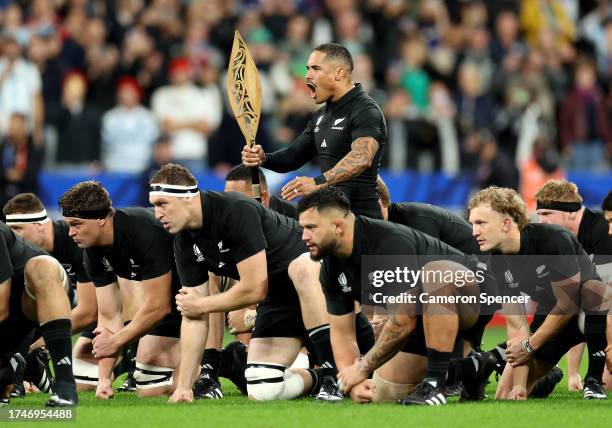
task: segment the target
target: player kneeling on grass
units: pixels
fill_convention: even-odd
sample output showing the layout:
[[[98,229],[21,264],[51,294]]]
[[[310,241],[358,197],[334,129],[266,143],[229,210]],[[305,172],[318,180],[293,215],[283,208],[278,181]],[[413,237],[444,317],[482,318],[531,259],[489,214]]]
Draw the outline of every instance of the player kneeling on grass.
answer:
[[[350,211],[350,203],[343,193],[332,187],[313,192],[298,203],[300,225],[304,228],[303,237],[314,260],[322,260],[321,282],[325,295],[330,322],[333,351],[338,366],[340,386],[355,402],[366,402],[405,395],[398,403],[405,404],[438,405],[446,403],[445,386],[452,351],[459,331],[473,326],[478,319],[480,305],[475,297],[481,289],[475,280],[464,281],[460,284],[451,280],[426,279],[413,286],[403,285],[400,291],[417,299],[412,301],[408,295],[403,302],[388,305],[392,312],[373,348],[360,360],[355,338],[354,300],[367,304],[380,303],[372,294],[373,288],[362,289],[371,279],[362,277],[362,256],[399,256],[411,272],[450,272],[452,277],[468,278],[470,259],[459,251],[426,234],[401,225],[356,215]],[[494,367],[491,355],[479,354],[465,366],[477,367],[470,373],[466,370],[462,379],[467,391],[472,393],[472,399],[482,399],[484,386]],[[418,344],[412,343],[408,352],[420,353],[420,357],[409,359],[396,355],[419,332],[421,336]],[[367,377],[386,362],[389,369],[385,372],[395,377],[374,382]],[[418,316],[419,296],[443,296],[450,303],[422,302],[423,316]],[[451,303],[454,297],[460,297],[460,303]],[[422,327],[424,334],[418,331],[418,322]]]
[[[0,222],[0,339],[0,355],[2,359],[0,369],[0,404],[8,405],[10,390],[15,380],[15,376],[25,363],[25,359],[19,353],[7,358],[31,332],[38,323],[51,356],[56,377],[52,395],[46,404],[54,407],[75,406],[78,401],[75,382],[72,369],[70,303],[67,295],[70,285],[67,273],[58,261],[43,251],[14,234],[5,223]]]
[[[603,399],[607,397],[602,386],[602,376],[606,355],[606,322],[608,341],[612,332],[612,319],[609,315],[609,286],[600,280],[590,259],[573,234],[565,228],[548,224],[530,224],[526,214],[525,204],[513,189],[490,187],[477,193],[469,202],[469,220],[473,227],[473,233],[482,251],[492,251],[491,270],[496,275],[500,294],[511,296],[527,295],[538,304],[538,310],[530,327],[527,322],[524,305],[504,305],[508,331],[507,354],[508,362],[498,385],[497,399],[522,399],[548,396],[554,388],[555,382],[535,382],[550,371],[570,348],[581,342],[587,341],[589,353],[589,365],[584,390],[584,399]],[[581,326],[579,312],[584,312],[584,326]]]
[[[99,361],[99,379],[96,394],[98,398],[107,399],[112,397],[111,373],[122,348],[140,337],[136,360],[135,377],[138,396],[156,396],[172,392],[173,385],[173,371],[178,367],[180,316],[177,311],[172,309],[172,290],[178,290],[178,278],[176,274],[172,246],[173,239],[156,220],[152,211],[144,208],[114,209],[107,191],[99,182],[87,181],[75,185],[62,196],[59,202],[63,215],[70,227],[69,234],[79,247],[84,249],[84,262],[86,270],[95,285],[98,308],[98,324],[93,341],[93,354]],[[122,304],[118,283],[118,277],[142,282],[142,303],[129,324],[124,325],[122,318]]]
[[[261,203],[234,192],[221,193],[199,190],[195,178],[187,169],[179,165],[167,164],[151,178],[150,201],[155,208],[156,216],[170,233],[177,234],[174,245],[178,269],[183,287],[176,297],[177,306],[183,315],[181,330],[181,372],[176,391],[171,398],[170,402],[189,401],[193,399],[192,387],[206,340],[209,313],[230,311],[258,304],[255,325],[249,347],[246,374],[248,397],[257,400],[276,400],[297,398],[321,387],[317,399],[328,401],[340,400],[334,378],[335,372],[327,324],[310,325],[303,315],[293,281],[307,281],[311,290],[319,290],[318,309],[325,316],[324,299],[318,280],[319,266],[304,255],[307,250],[300,238],[300,230],[297,222],[264,207]],[[310,344],[322,369],[318,371],[299,369],[286,369],[293,363],[304,341]],[[235,279],[238,283],[225,292],[209,296],[202,292],[210,273]]]
[[[46,251],[60,262],[67,272],[71,283],[76,287],[76,305],[71,312],[72,335],[86,331],[91,332],[90,326],[97,321],[97,310],[95,288],[83,265],[82,251],[68,235],[68,224],[62,220],[51,221],[40,199],[32,193],[23,193],[15,196],[8,201],[3,208],[6,219],[6,224],[19,236]],[[91,338],[82,335],[77,340],[73,349],[74,374],[78,391],[94,390],[97,383],[97,363],[91,354],[92,347]],[[44,357],[45,352],[37,348],[31,352],[35,353],[28,358],[27,374],[40,373],[44,376],[33,380],[31,374],[24,379],[35,384],[40,388],[45,386],[45,380],[50,374],[39,364],[47,362]],[[23,391],[23,384],[15,386]],[[30,343],[24,343],[26,350]]]

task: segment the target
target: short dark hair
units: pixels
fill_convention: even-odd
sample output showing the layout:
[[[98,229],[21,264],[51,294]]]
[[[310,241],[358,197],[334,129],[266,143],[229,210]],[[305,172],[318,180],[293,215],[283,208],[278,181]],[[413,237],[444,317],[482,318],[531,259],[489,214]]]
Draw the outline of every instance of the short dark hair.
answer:
[[[90,180],[78,183],[72,187],[61,196],[58,205],[64,212],[93,211],[111,210],[112,204],[108,191],[97,181]]]
[[[334,43],[325,43],[327,44],[322,44],[316,47],[313,51],[318,51],[325,54],[325,60],[329,60],[331,59],[339,61],[345,64],[349,72],[353,72],[354,65],[352,57],[348,49],[344,46],[340,44]]]
[[[605,211],[612,211],[612,190],[611,190],[604,199],[602,203],[602,210]]]
[[[184,166],[172,163],[169,163],[165,165],[152,176],[150,180],[150,184],[157,183],[187,186],[197,186],[197,181],[191,172]]]
[[[228,181],[246,181],[249,186],[252,182],[251,167],[248,167],[243,164],[238,164],[231,168],[226,175],[225,180]],[[267,181],[262,169],[258,167],[259,179],[261,185],[267,188]]]
[[[334,208],[349,212],[351,207],[350,202],[343,192],[333,186],[331,186],[316,191],[302,198],[298,204],[298,215],[311,208],[315,208],[319,211]]]
[[[21,193],[12,198],[4,205],[3,210],[4,215],[38,213],[45,209],[44,205],[36,195],[32,193]]]

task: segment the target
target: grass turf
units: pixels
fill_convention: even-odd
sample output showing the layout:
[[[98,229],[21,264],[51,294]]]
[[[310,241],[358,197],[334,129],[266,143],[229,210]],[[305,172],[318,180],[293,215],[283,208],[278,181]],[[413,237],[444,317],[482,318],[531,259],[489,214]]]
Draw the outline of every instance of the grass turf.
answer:
[[[536,427],[543,426],[565,427],[586,426],[590,428],[612,426],[612,401],[583,401],[580,393],[568,393],[565,377],[549,399],[524,402],[497,402],[491,398],[479,403],[457,403],[453,400],[446,406],[434,407],[409,407],[392,404],[358,405],[347,402],[332,404],[318,403],[309,398],[285,402],[258,403],[247,401],[228,380],[223,383],[225,399],[217,401],[198,401],[192,404],[166,405],[167,398],[137,399],[133,393],[116,393],[115,399],[108,401],[96,400],[93,393],[82,393],[76,413],[76,425],[94,428],[114,428],[140,426],[149,428],[198,427],[242,428],[249,427],[303,427],[312,428],[329,427],[389,427],[394,426],[471,427],[490,426],[494,428],[526,426]],[[41,407],[47,396],[42,394],[32,394],[23,399],[12,400],[11,407]],[[489,349],[504,339],[504,329],[490,328],[485,335],[483,349]],[[487,391],[490,398],[494,395],[496,383],[492,375]],[[31,426],[33,422],[27,423],[13,422],[10,426]],[[560,366],[566,371],[565,360]]]

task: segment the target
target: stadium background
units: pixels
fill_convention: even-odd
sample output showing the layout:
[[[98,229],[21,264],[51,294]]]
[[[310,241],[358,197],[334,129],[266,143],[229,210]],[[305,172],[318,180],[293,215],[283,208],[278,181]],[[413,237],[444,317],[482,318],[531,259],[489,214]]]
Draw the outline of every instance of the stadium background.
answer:
[[[518,188],[529,203],[534,189],[547,177],[565,175],[577,182],[588,206],[598,206],[612,183],[609,158],[612,151],[612,7],[607,0],[444,1],[440,0],[54,0],[14,1],[0,0],[1,45],[0,72],[0,126],[1,148],[0,201],[20,191],[36,191],[51,209],[68,186],[85,178],[98,178],[109,188],[117,206],[147,203],[142,187],[149,173],[161,163],[177,160],[196,170],[203,188],[220,189],[228,167],[239,162],[243,140],[226,101],[225,70],[235,27],[245,36],[260,71],[265,97],[258,141],[269,151],[289,143],[304,127],[316,107],[309,98],[303,81],[308,53],[319,43],[336,41],[346,45],[355,58],[354,78],[378,101],[387,119],[389,138],[383,161],[383,175],[390,184],[392,199],[424,201],[461,210],[471,191],[493,183]],[[292,177],[270,175],[273,191]],[[300,173],[314,174],[315,165],[308,165]]]
[[[612,150],[612,5],[606,0],[360,0],[0,0],[0,202],[23,190],[39,193],[49,209],[55,207],[60,194],[77,181],[95,177],[108,187],[116,206],[146,204],[146,179],[162,163],[177,159],[194,170],[202,187],[220,190],[228,167],[239,162],[243,139],[226,103],[225,71],[234,29],[239,29],[249,44],[262,78],[265,97],[258,141],[269,151],[287,144],[304,128],[315,108],[303,82],[307,57],[314,46],[331,40],[345,44],[356,59],[354,77],[378,101],[386,116],[389,133],[382,169],[394,201],[425,201],[461,211],[470,192],[493,183],[517,188],[529,202],[535,189],[549,177],[566,176],[577,183],[588,206],[598,206],[611,186],[610,157]],[[239,415],[244,426],[308,426],[331,423],[350,426],[415,424],[465,426],[490,423],[498,425],[609,426],[612,408],[607,403],[588,403],[598,410],[588,412],[580,394],[567,393],[564,380],[551,398],[543,402],[466,404],[439,409],[406,409],[391,405],[323,407],[306,400],[252,406],[226,382],[226,400],[175,407],[164,406],[165,399],[138,400],[126,394],[110,402],[96,401],[92,394],[82,394],[77,421],[90,427],[139,422],[150,427],[224,423],[228,415]],[[314,164],[288,175],[267,174],[273,191],[297,174],[316,176]],[[485,337],[485,350],[504,339],[504,331],[491,327]],[[40,398],[34,395],[14,404],[21,406],[40,405]],[[176,79],[190,82],[177,90]],[[488,388],[489,397],[494,393],[495,381]]]

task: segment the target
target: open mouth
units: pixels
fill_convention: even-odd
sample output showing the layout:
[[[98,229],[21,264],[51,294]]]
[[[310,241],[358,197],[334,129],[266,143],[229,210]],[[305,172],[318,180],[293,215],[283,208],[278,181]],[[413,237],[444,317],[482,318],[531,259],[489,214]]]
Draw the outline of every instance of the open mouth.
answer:
[[[309,96],[314,99],[316,96],[316,87],[313,83],[309,82],[306,83],[310,91]]]

